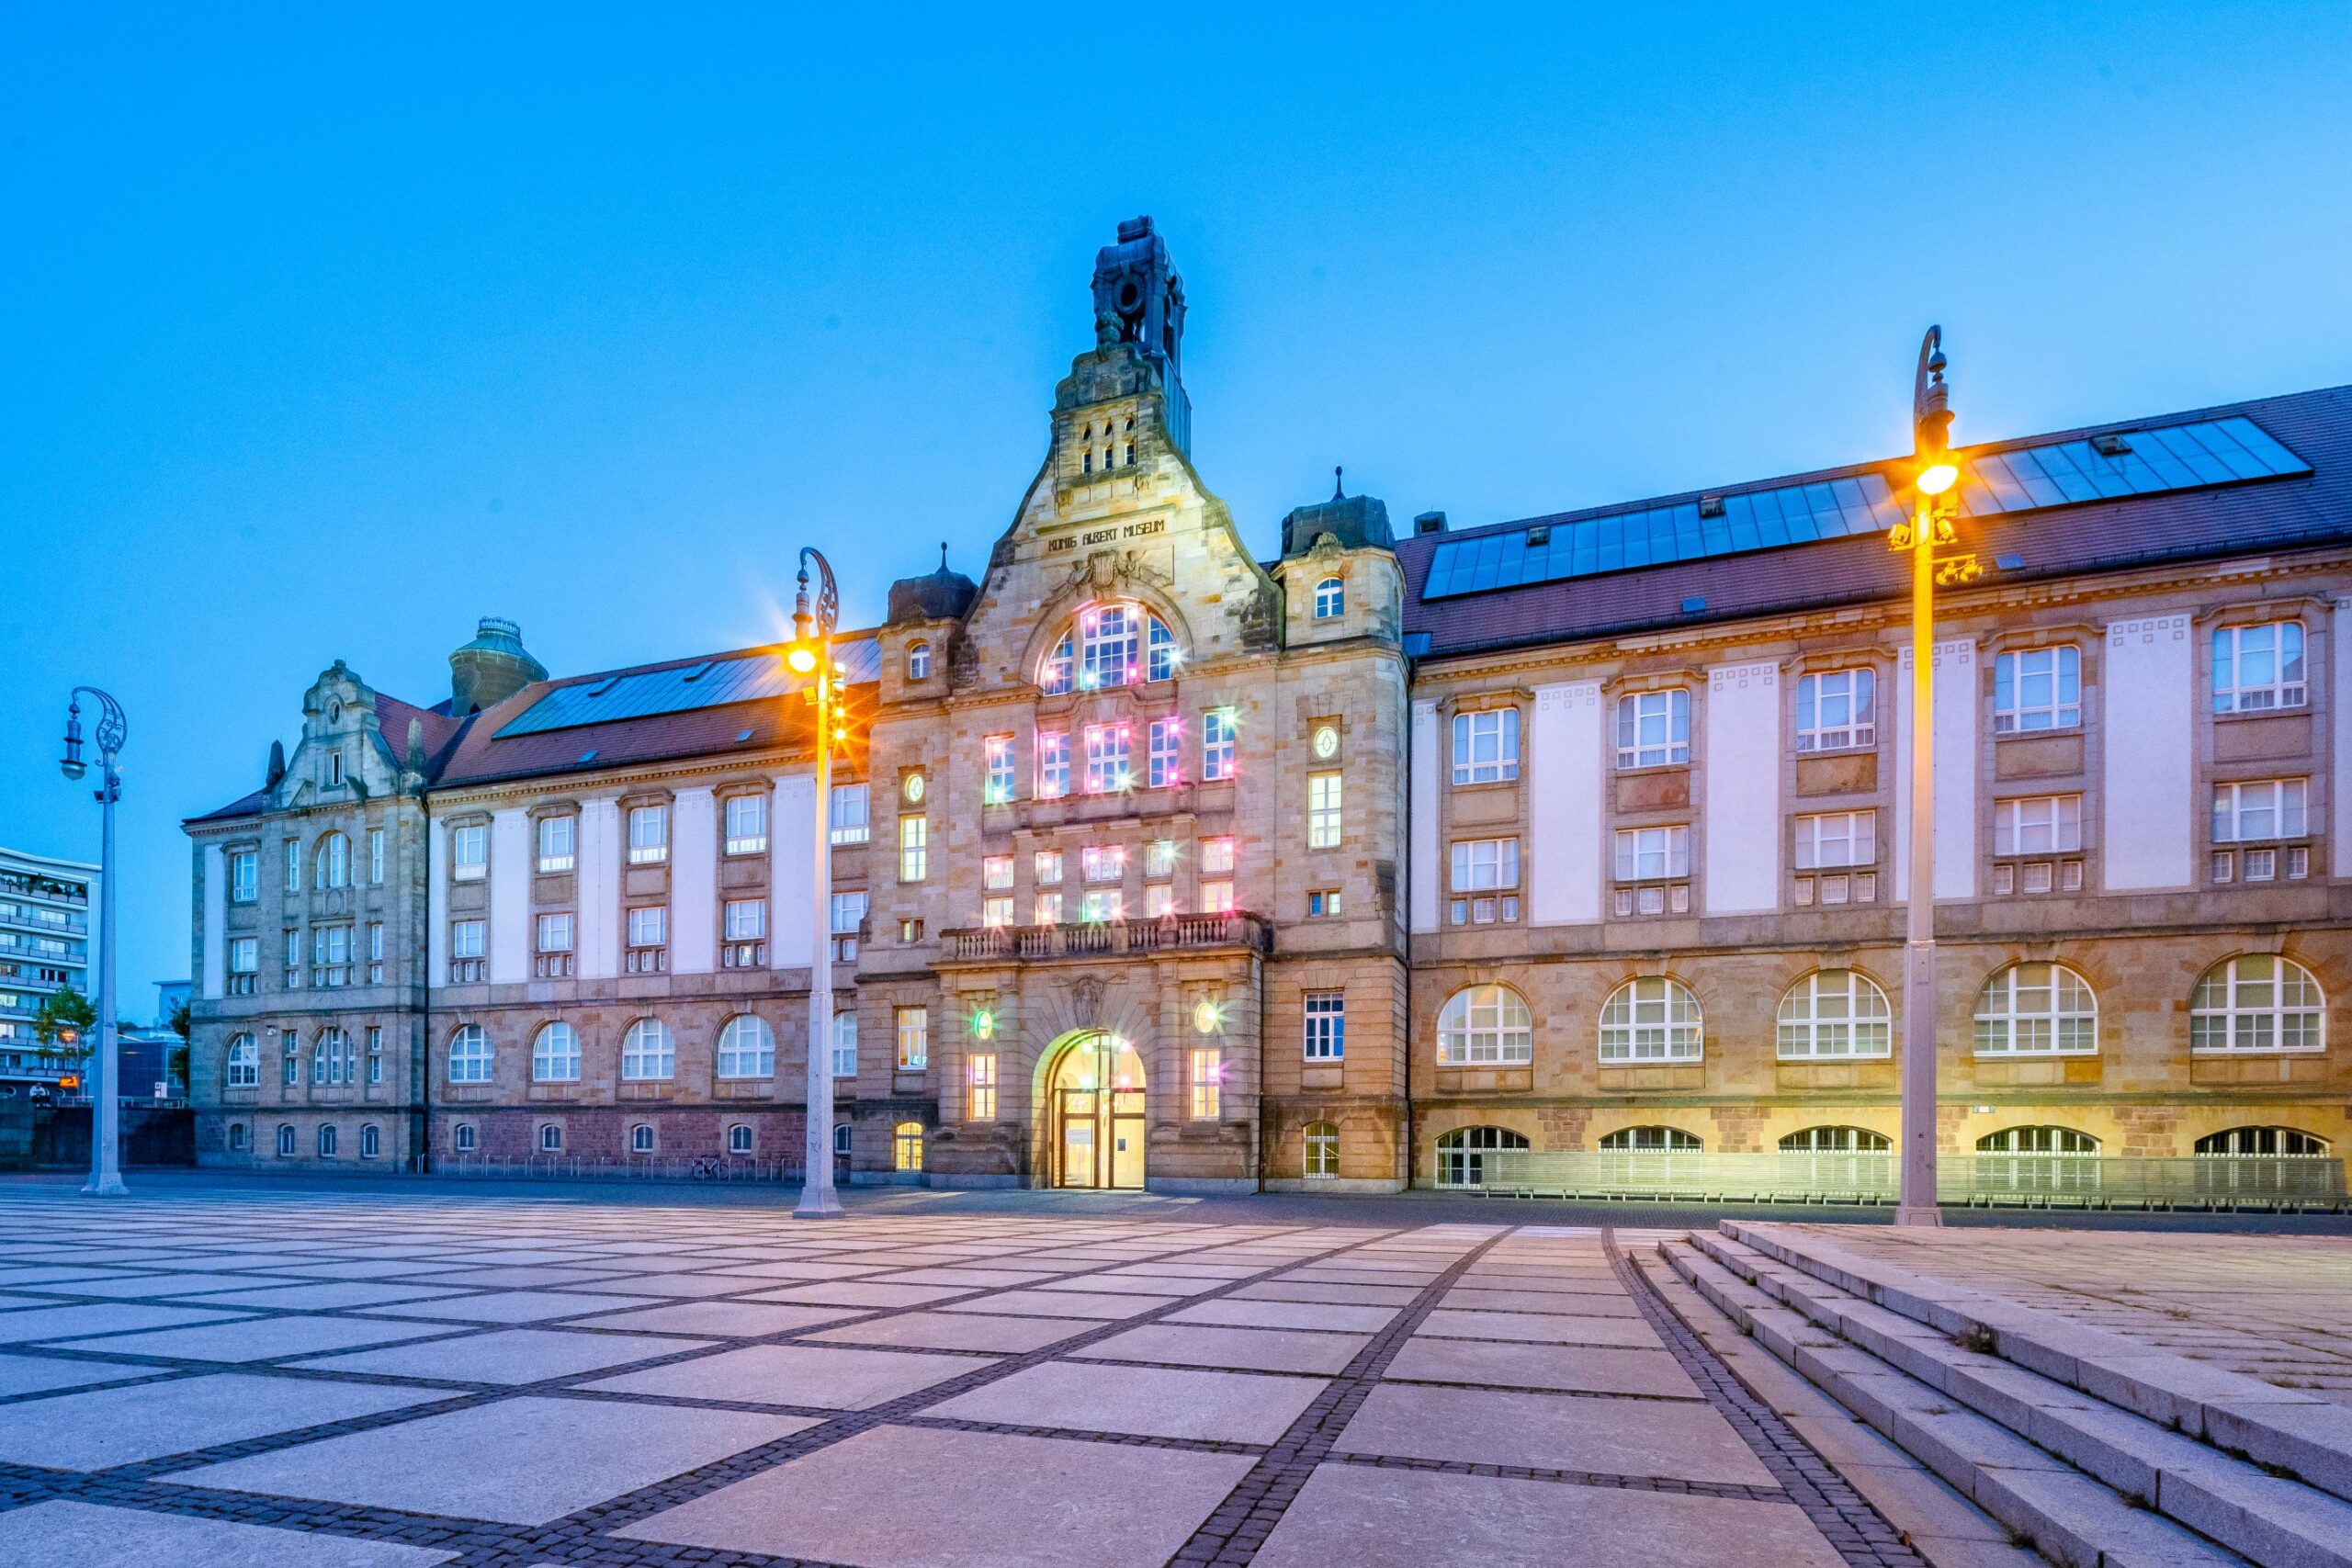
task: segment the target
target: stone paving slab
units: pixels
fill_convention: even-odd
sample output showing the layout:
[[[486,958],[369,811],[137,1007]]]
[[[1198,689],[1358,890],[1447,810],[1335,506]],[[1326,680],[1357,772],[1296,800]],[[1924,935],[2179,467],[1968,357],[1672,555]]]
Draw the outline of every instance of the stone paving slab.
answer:
[[[1230,1371],[1187,1371],[1121,1364],[1056,1361],[1024,1370],[998,1382],[929,1407],[926,1415],[983,1423],[1241,1443],[1272,1443],[1281,1436],[1326,1386],[1319,1378],[1266,1376]]]
[[[257,1319],[229,1311],[209,1311],[166,1306],[111,1302],[100,1303],[41,1306],[0,1312],[0,1343],[25,1343],[234,1321],[251,1323]]]
[[[1340,1451],[1491,1465],[1770,1487],[1773,1478],[1720,1414],[1702,1404],[1663,1403],[1630,1415],[1623,1400],[1398,1383],[1374,1389],[1335,1445]]]
[[[1656,1332],[1636,1316],[1589,1316],[1440,1308],[1430,1313],[1419,1330],[1427,1337],[1630,1348],[1663,1348]]]
[[[1333,1374],[1343,1371],[1370,1340],[1368,1336],[1193,1325],[1170,1322],[1138,1326],[1086,1347],[1080,1355],[1103,1359],[1282,1372]]]
[[[296,1430],[435,1401],[441,1396],[432,1391],[226,1373],[104,1388],[0,1406],[0,1461],[45,1468],[90,1471],[203,1450],[278,1432]]]
[[[582,1386],[597,1391],[829,1409],[860,1409],[982,1369],[989,1359],[943,1354],[924,1355],[831,1346],[763,1346],[747,1347],[672,1365],[596,1381]]]
[[[1000,1314],[1086,1318],[1112,1320],[1141,1315],[1166,1306],[1180,1298],[1102,1292],[1059,1292],[1016,1290],[996,1293],[980,1300],[948,1303],[942,1311]]]
[[[0,1564],[93,1568],[427,1568],[451,1560],[457,1553],[390,1542],[364,1540],[175,1514],[97,1506],[54,1498],[0,1515]]]
[[[1252,1466],[1248,1457],[1145,1449],[1006,1434],[918,1429],[884,1426],[617,1531],[628,1538],[887,1568],[1159,1568]]]
[[[583,1318],[572,1326],[600,1330],[634,1330],[672,1334],[756,1337],[802,1330],[855,1315],[858,1309],[767,1304],[730,1300],[707,1300],[684,1302]]]
[[[716,1342],[626,1334],[592,1334],[544,1329],[518,1328],[422,1345],[395,1346],[288,1363],[305,1370],[348,1372],[461,1382],[517,1385],[566,1377],[710,1347]]]
[[[808,1341],[984,1352],[1024,1353],[1102,1327],[1099,1320],[1088,1320],[913,1312],[808,1334]]]
[[[0,1354],[0,1399],[77,1387],[85,1387],[153,1376],[165,1369],[48,1358],[31,1355]]]
[[[292,1449],[172,1473],[170,1483],[526,1525],[541,1523],[815,1425],[808,1417],[650,1405],[624,1406],[526,1396],[304,1444]]]
[[[1487,1568],[1573,1562],[1577,1568],[1845,1568],[1844,1560],[1799,1509],[1791,1504],[1553,1483],[1517,1479],[1328,1463],[1317,1468],[1254,1559],[1255,1568],[1360,1568],[1393,1564],[1426,1568]]]
[[[1241,1327],[1303,1329],[1363,1333],[1376,1332],[1396,1317],[1396,1310],[1390,1307],[1252,1301],[1228,1297],[1190,1307],[1170,1315],[1170,1321]]]
[[[537,1322],[625,1308],[643,1308],[646,1304],[641,1297],[549,1291],[518,1291],[459,1296],[423,1303],[389,1305],[365,1309],[368,1316],[446,1320],[454,1322],[506,1324]]]
[[[405,1325],[384,1322],[322,1316],[300,1316],[266,1319],[245,1319],[206,1325],[59,1341],[59,1348],[103,1351],[119,1354],[235,1363],[286,1358],[421,1337],[447,1332],[442,1325]]]
[[[1385,1374],[1395,1380],[1693,1400],[1702,1397],[1673,1357],[1662,1351],[1445,1339],[1416,1337],[1407,1342]]]

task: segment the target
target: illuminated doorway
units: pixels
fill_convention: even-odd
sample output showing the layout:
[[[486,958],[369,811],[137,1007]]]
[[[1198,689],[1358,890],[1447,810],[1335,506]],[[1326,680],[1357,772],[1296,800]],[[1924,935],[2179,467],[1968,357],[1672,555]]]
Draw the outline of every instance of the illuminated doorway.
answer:
[[[1057,1062],[1051,1081],[1056,1186],[1067,1188],[1140,1190],[1144,1186],[1145,1079],[1140,1057],[1122,1036],[1095,1032],[1074,1039]]]

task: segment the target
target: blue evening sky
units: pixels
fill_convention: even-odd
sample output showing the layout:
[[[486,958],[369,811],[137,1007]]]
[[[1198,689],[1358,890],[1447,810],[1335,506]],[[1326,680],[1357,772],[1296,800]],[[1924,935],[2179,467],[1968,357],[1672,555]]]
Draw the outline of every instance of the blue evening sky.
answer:
[[[1188,284],[1196,462],[1262,552],[1287,506],[1329,495],[1333,463],[1400,520],[1434,506],[1470,525],[1899,452],[1918,333],[1940,320],[1951,343],[1958,439],[1987,438],[2352,380],[2352,6],[2286,4],[1777,6],[0,6],[0,843],[96,859],[96,809],[52,765],[68,685],[109,686],[131,713],[122,839],[125,1012],[146,1017],[154,978],[187,974],[188,855],[176,821],[251,790],[315,672],[339,656],[377,687],[424,704],[447,695],[446,655],[485,613],[511,615],[558,673],[726,648],[771,635],[800,543],[830,551],[853,619],[877,617],[888,580],[952,558],[975,572],[1037,466],[1053,383],[1090,339],[1087,273],[1120,218],[1153,213]]]

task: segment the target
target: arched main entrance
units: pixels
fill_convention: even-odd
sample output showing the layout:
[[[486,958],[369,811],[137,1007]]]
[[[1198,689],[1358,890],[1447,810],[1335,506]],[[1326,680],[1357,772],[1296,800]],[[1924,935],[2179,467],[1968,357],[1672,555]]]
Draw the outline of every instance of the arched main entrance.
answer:
[[[1138,1054],[1124,1037],[1096,1031],[1073,1038],[1055,1063],[1049,1083],[1054,1185],[1064,1188],[1143,1189],[1145,1160],[1145,1074]]]

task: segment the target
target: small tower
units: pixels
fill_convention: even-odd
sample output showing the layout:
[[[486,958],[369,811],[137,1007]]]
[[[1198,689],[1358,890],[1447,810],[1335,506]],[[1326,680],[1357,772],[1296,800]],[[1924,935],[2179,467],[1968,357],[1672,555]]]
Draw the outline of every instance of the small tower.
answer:
[[[481,617],[475,637],[449,655],[452,683],[451,714],[460,717],[495,705],[531,682],[547,679],[547,670],[523,648],[518,624],[500,617]]]
[[[1160,369],[1168,403],[1167,434],[1177,449],[1189,455],[1189,399],[1181,382],[1181,357],[1185,306],[1182,283],[1148,215],[1119,223],[1116,243],[1099,250],[1092,282],[1098,348],[1126,342],[1137,345]]]

